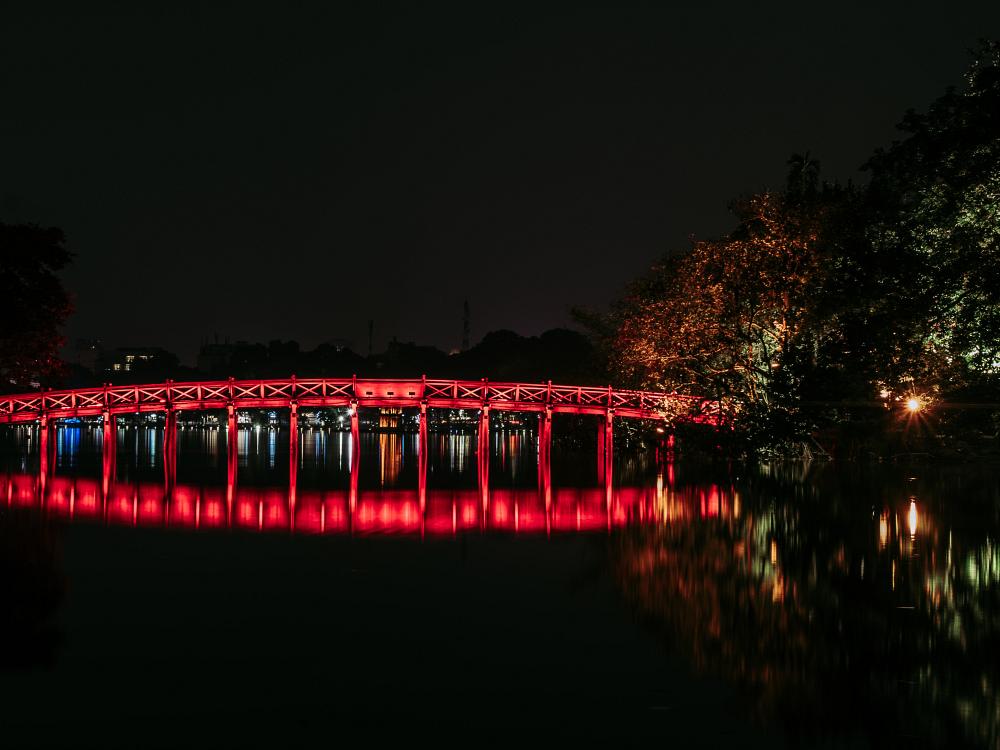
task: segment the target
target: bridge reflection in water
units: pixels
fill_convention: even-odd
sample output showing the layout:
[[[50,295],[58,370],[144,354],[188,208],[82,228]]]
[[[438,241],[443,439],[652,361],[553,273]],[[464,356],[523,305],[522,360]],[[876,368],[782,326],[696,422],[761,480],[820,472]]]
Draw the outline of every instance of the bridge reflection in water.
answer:
[[[195,529],[238,529],[319,534],[415,534],[441,536],[477,531],[533,533],[609,531],[626,525],[662,522],[686,514],[661,476],[655,486],[615,487],[610,494],[603,488],[491,488],[485,496],[480,489],[427,489],[422,499],[418,489],[361,489],[353,503],[351,489],[299,490],[293,495],[289,488],[243,487],[108,481],[82,476],[46,476],[35,473],[9,473],[0,475],[0,496],[8,507],[35,509],[54,519],[93,521],[117,525]],[[712,489],[696,499],[702,515],[713,516],[729,512],[729,494]]]

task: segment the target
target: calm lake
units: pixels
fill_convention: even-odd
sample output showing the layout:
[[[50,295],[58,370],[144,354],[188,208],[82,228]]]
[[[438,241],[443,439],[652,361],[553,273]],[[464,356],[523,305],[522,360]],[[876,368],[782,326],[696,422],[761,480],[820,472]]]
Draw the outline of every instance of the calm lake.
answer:
[[[144,747],[311,746],[348,742],[456,745],[564,744],[618,746],[655,743],[676,747],[1000,747],[1000,468],[991,466],[721,465],[657,461],[636,448],[616,448],[613,485],[602,484],[593,444],[555,438],[550,486],[539,486],[535,432],[515,425],[492,433],[488,489],[478,485],[475,430],[430,432],[426,490],[417,489],[417,434],[400,430],[362,432],[357,482],[351,482],[351,434],[328,427],[303,427],[294,484],[290,487],[288,433],[281,426],[241,428],[236,481],[228,473],[225,428],[181,426],[175,482],[165,482],[160,426],[119,426],[113,471],[107,468],[98,425],[59,426],[50,475],[40,476],[37,430],[0,427],[0,584],[7,611],[0,621],[0,729],[5,747],[54,746]]]

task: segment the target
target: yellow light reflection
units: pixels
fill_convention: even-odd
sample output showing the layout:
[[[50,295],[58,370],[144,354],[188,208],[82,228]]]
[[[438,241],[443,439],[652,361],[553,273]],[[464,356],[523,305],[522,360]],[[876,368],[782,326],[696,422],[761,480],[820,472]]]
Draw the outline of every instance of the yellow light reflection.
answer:
[[[783,577],[779,574],[774,578],[772,585],[772,602],[782,602],[785,596],[785,583]]]
[[[879,543],[880,549],[884,549],[887,545],[888,539],[888,518],[886,513],[883,513],[879,519]]]

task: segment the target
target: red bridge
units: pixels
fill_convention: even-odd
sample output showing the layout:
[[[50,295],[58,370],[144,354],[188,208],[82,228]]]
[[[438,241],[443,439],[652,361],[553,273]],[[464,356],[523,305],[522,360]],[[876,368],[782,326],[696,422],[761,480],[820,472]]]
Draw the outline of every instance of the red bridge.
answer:
[[[414,379],[300,379],[294,377],[278,380],[238,380],[101,387],[0,396],[0,423],[39,423],[40,472],[43,484],[53,464],[51,432],[60,419],[88,416],[103,416],[104,482],[106,492],[114,470],[117,415],[156,412],[165,413],[163,453],[167,488],[175,485],[178,411],[225,409],[228,415],[228,490],[230,505],[236,484],[237,462],[237,410],[254,408],[289,409],[290,428],[289,498],[294,507],[299,448],[298,409],[349,407],[352,439],[350,508],[356,506],[359,451],[359,408],[419,407],[418,476],[420,507],[425,508],[426,490],[428,408],[479,410],[477,460],[479,481],[484,507],[488,501],[490,410],[538,413],[539,489],[550,494],[550,462],[553,413],[599,416],[597,465],[609,499],[611,495],[614,418],[655,419],[668,425],[679,419],[717,426],[719,422],[718,402],[684,395],[596,387],[478,381]]]

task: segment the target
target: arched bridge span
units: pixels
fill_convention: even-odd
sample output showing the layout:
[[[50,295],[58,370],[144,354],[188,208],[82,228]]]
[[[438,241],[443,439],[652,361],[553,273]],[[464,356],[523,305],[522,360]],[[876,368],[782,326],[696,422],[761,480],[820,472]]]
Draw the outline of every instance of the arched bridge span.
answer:
[[[289,499],[294,507],[299,459],[298,409],[348,407],[351,415],[351,509],[356,505],[359,458],[360,408],[411,407],[420,408],[418,451],[418,493],[421,509],[426,503],[428,408],[479,410],[477,456],[479,485],[485,507],[489,492],[490,410],[537,412],[539,487],[547,499],[550,495],[552,415],[558,413],[600,416],[597,434],[597,470],[610,502],[613,465],[614,417],[666,420],[671,418],[719,426],[719,409],[716,401],[678,394],[546,383],[494,383],[482,381],[415,379],[300,379],[293,376],[287,379],[239,380],[111,386],[0,396],[0,424],[39,423],[39,470],[43,485],[53,465],[51,433],[58,420],[86,416],[103,416],[103,484],[106,491],[115,473],[116,417],[123,414],[163,412],[165,416],[163,447],[166,487],[174,487],[176,476],[178,411],[227,410],[228,496],[232,500],[237,478],[237,410],[254,408],[289,409]],[[664,456],[668,447],[666,434],[658,452]]]

